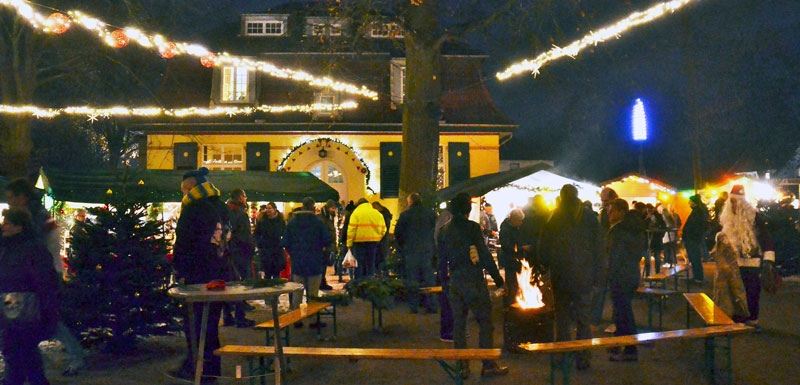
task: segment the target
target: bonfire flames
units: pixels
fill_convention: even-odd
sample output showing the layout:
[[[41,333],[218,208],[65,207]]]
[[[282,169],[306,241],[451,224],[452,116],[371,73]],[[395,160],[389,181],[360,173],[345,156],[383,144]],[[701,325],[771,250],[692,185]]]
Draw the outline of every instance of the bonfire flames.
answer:
[[[522,270],[517,274],[517,278],[519,289],[516,300],[518,306],[523,309],[536,309],[544,307],[545,305],[543,298],[543,294],[538,285],[535,286],[531,284],[532,267],[530,267],[527,261],[522,260]]]

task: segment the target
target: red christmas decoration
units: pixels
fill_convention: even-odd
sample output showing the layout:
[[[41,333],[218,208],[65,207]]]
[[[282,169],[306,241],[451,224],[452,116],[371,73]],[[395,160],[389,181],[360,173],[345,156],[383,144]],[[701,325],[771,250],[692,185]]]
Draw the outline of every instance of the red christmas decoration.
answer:
[[[55,12],[48,16],[46,23],[48,27],[49,31],[57,34],[61,34],[67,31],[70,27],[70,19],[65,15],[61,13]]]
[[[116,30],[111,33],[111,37],[112,45],[116,48],[121,48],[125,47],[129,43],[129,39],[126,33],[122,30]]]
[[[209,68],[214,66],[215,64],[216,59],[216,55],[212,53],[210,53],[206,55],[201,57],[201,64],[205,67]]]
[[[177,54],[178,50],[178,48],[176,44],[172,42],[166,42],[163,46],[159,48],[159,53],[163,58],[168,59],[169,59],[173,57]]]

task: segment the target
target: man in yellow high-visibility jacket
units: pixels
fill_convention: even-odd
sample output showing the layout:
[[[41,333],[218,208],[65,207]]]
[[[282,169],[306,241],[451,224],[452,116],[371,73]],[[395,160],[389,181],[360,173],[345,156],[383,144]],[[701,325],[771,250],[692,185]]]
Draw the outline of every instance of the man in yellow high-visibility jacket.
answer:
[[[378,251],[379,242],[387,231],[386,225],[383,217],[381,213],[372,207],[365,198],[361,198],[358,202],[356,207],[352,213],[347,228],[347,247],[351,249],[353,254],[357,261],[356,278],[369,277],[374,275],[376,270],[375,263]]]

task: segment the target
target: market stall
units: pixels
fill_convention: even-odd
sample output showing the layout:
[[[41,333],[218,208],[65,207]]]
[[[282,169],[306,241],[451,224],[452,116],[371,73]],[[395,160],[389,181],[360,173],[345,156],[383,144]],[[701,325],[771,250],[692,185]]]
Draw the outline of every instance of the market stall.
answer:
[[[568,178],[546,170],[541,170],[502,185],[485,194],[485,201],[493,205],[495,215],[499,221],[507,217],[511,210],[524,207],[534,195],[542,195],[549,207],[554,208],[556,199],[565,183],[577,186],[579,198],[583,201],[588,200],[593,203],[599,203],[599,197],[600,187],[589,183]]]

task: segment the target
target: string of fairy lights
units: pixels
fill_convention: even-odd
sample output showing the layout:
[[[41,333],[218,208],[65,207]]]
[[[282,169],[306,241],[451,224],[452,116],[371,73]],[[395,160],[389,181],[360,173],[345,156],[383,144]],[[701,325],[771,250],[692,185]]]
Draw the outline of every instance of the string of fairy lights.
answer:
[[[528,72],[534,76],[538,75],[541,68],[549,62],[565,57],[575,58],[584,48],[596,45],[612,38],[617,38],[623,33],[632,28],[648,23],[698,0],[671,0],[653,6],[644,11],[633,13],[614,24],[592,32],[564,47],[556,46],[550,50],[539,55],[533,59],[527,59],[512,65],[503,71],[496,74],[497,78],[502,81],[521,73]]]
[[[101,118],[120,117],[155,117],[160,116],[180,118],[190,116],[201,116],[210,117],[226,115],[230,117],[241,115],[249,115],[257,112],[270,113],[299,112],[305,113],[350,110],[359,107],[356,102],[349,101],[339,104],[278,105],[265,105],[249,107],[230,107],[198,108],[194,107],[177,109],[166,109],[158,107],[131,108],[125,107],[96,108],[87,106],[77,106],[61,108],[42,108],[34,106],[22,106],[0,105],[0,114],[7,114],[29,116],[40,118],[52,118],[62,115],[86,115],[91,123]]]
[[[302,70],[287,68],[281,68],[267,61],[254,60],[225,53],[213,53],[201,45],[192,43],[171,41],[159,34],[148,33],[134,27],[117,28],[99,19],[75,10],[54,12],[47,16],[35,10],[31,3],[23,0],[0,0],[0,4],[12,8],[35,29],[48,33],[61,34],[67,31],[74,24],[94,33],[107,45],[117,48],[123,48],[132,41],[147,49],[155,51],[165,59],[170,59],[178,55],[188,55],[198,57],[204,67],[225,66],[235,66],[262,73],[279,78],[308,83],[312,86],[324,88],[377,100],[378,93],[367,88],[325,77],[316,76]]]

